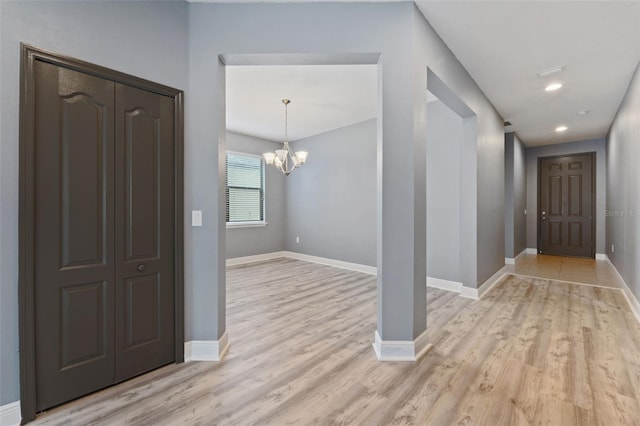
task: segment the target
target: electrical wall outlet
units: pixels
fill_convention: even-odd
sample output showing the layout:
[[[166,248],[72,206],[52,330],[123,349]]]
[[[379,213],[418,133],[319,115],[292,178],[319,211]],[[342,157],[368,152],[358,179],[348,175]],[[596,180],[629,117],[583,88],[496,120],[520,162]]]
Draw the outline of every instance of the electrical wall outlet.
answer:
[[[614,244],[612,244],[611,247],[611,252],[614,253],[615,249]]]
[[[296,243],[300,243],[300,237],[298,236],[296,236]]]

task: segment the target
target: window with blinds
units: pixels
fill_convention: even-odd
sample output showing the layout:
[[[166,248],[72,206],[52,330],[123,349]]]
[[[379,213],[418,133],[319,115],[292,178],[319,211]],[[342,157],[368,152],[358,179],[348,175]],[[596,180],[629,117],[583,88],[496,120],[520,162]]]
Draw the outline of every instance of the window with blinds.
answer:
[[[228,152],[226,156],[226,223],[249,222],[261,222],[265,220],[264,215],[264,164],[261,157],[254,156],[247,154],[234,153]]]

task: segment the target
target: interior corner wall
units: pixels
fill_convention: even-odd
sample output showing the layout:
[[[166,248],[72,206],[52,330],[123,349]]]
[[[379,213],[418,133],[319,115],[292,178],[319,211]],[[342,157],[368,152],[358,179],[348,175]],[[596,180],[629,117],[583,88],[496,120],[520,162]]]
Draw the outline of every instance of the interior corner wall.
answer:
[[[450,281],[461,282],[460,269],[460,215],[461,208],[460,187],[461,151],[463,132],[463,119],[441,101],[435,101],[427,103],[427,263],[427,276]]]
[[[288,177],[286,183],[286,197],[288,201],[286,209],[286,233],[285,248],[289,251],[376,267],[376,222],[377,124],[375,118],[348,126],[293,142],[292,149],[309,151],[309,160]]]
[[[266,226],[248,227],[227,227],[226,232],[226,259],[232,258],[256,255],[266,253],[276,252],[284,250],[286,192],[285,191],[285,177],[274,167],[266,167],[265,168],[265,216]],[[280,149],[282,144],[254,137],[231,132],[227,132],[227,150],[245,154],[261,155],[265,152]]]
[[[514,134],[513,167],[514,208],[514,229],[513,234],[514,240],[513,244],[514,256],[516,256],[526,249],[526,206],[527,196],[526,173],[526,147],[520,140],[516,134]]]
[[[0,3],[0,91],[2,95],[0,114],[0,199],[2,203],[0,213],[0,358],[0,406],[19,399],[18,313],[18,201],[20,42],[80,59],[180,89],[187,90],[188,4],[183,2],[148,2],[4,1]],[[185,319],[188,327],[190,321],[188,308]],[[189,291],[190,281],[186,279],[185,292]],[[188,187],[192,182],[184,182]]]
[[[475,132],[476,150],[463,146],[463,174],[471,174],[470,179],[463,179],[462,185],[473,184],[473,191],[468,194],[463,193],[463,203],[469,203],[469,209],[464,204],[461,228],[464,238],[461,244],[461,274],[463,285],[476,289],[504,266],[504,152],[504,129],[503,120],[492,104],[465,69],[414,5],[415,13],[414,49],[416,78],[422,78],[426,73],[427,67],[440,78],[445,85],[474,113],[474,117],[465,117],[465,130]],[[425,93],[419,92],[416,99],[422,99],[422,106],[417,104],[415,108],[426,108]],[[471,162],[467,162],[464,156],[474,154]]]
[[[607,164],[605,146],[605,139],[591,139],[581,141],[527,148],[526,153],[526,181],[527,215],[526,219],[527,225],[527,248],[537,248],[538,182],[538,158],[545,157],[593,152],[596,153],[595,167],[596,171],[596,192],[595,211],[596,219],[595,248],[597,253],[605,253],[605,205],[607,190]]]
[[[640,299],[640,170],[639,165],[640,157],[640,65],[635,71],[625,95],[613,122],[606,140],[607,165],[606,222],[606,254],[619,272],[637,299]]]
[[[505,133],[505,161],[504,165],[505,173],[505,210],[504,214],[505,226],[505,257],[510,258],[514,258],[514,214],[515,209],[514,194],[514,137],[515,133]]]
[[[514,258],[522,252],[526,247],[526,149],[515,133],[513,132],[505,134],[505,257],[510,258]]]

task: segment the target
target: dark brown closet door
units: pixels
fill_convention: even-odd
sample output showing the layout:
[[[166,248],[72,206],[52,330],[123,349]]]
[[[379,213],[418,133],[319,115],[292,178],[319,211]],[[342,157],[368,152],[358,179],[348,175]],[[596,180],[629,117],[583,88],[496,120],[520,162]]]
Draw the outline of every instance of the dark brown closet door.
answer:
[[[37,410],[42,410],[112,384],[114,380],[114,246],[113,242],[114,160],[114,83],[40,61],[35,61],[35,119],[34,124],[35,168],[35,231],[34,235],[35,253],[35,337]]]
[[[116,273],[116,381],[123,380],[174,361],[174,211],[175,201],[173,156],[174,148],[174,119],[173,100],[167,97],[116,83],[116,141],[115,160],[117,165],[115,191]]]

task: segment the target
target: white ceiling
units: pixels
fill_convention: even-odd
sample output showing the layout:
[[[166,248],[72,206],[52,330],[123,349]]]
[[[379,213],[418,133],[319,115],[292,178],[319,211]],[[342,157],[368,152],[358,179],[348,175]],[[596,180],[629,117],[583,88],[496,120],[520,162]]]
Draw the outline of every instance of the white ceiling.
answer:
[[[226,121],[228,130],[269,140],[280,141],[284,140],[284,106],[280,100],[286,98],[291,100],[288,109],[289,123],[288,128],[289,140],[293,141],[377,117],[377,69],[375,65],[340,65],[260,66],[240,65],[226,67]]]
[[[640,1],[422,1],[415,2],[427,19],[474,79],[504,118],[514,124],[506,131],[515,131],[527,146],[536,146],[605,136],[640,58]],[[564,65],[566,71],[544,78],[538,78],[537,72]],[[563,88],[555,92],[545,92],[544,88],[549,82],[563,82]],[[566,125],[569,129],[560,135],[553,130],[560,125]],[[576,116],[577,111],[590,110],[586,116]]]
[[[486,1],[417,0],[418,7],[504,118],[512,123],[505,131],[515,131],[527,146],[545,145],[605,136],[640,58],[640,1],[556,1],[518,0]],[[283,109],[280,99],[290,97],[290,139],[294,140],[375,117],[376,75],[374,66],[326,66],[227,66],[227,125],[229,130],[273,140],[281,140],[283,131]],[[545,78],[538,77],[537,72],[564,65],[565,71]],[[560,81],[565,85],[557,92],[544,92],[547,83]],[[569,126],[566,132],[557,134],[554,130],[559,125]],[[575,115],[584,109],[590,112],[584,116]]]

